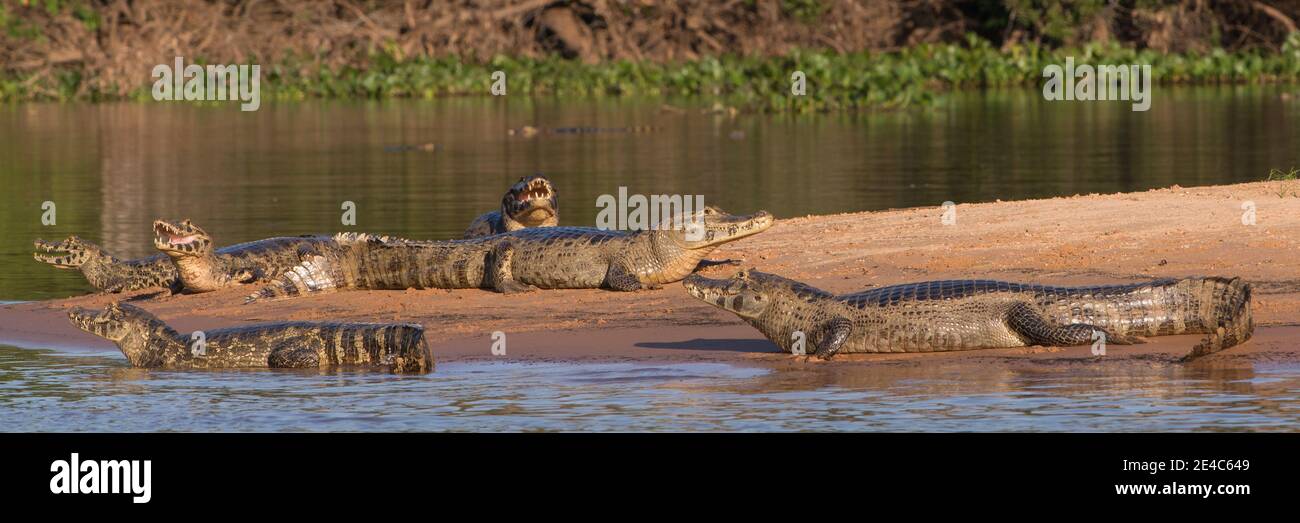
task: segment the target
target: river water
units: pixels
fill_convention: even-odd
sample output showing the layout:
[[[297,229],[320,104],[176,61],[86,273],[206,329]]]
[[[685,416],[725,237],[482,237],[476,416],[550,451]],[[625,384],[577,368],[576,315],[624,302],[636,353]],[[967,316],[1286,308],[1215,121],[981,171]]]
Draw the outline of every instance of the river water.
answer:
[[[1150,112],[1131,112],[1127,103],[1045,103],[1035,90],[1001,90],[952,94],[926,109],[867,114],[718,116],[702,112],[705,102],[620,99],[582,102],[457,98],[429,101],[264,103],[258,112],[243,113],[228,106],[147,103],[2,105],[0,113],[0,300],[37,300],[82,294],[90,290],[78,274],[53,270],[31,260],[31,240],[80,235],[125,258],[151,254],[150,222],[157,217],[192,218],[225,245],[271,236],[354,230],[438,239],[456,237],[473,217],[496,206],[505,187],[523,175],[542,171],[557,183],[564,224],[592,224],[597,195],[619,193],[702,194],[706,202],[741,213],[765,208],[780,217],[933,205],[1262,180],[1271,168],[1300,167],[1300,102],[1280,98],[1281,86],[1165,89],[1155,91]],[[119,353],[0,347],[0,420],[3,430],[1001,430],[1295,430],[1299,425],[1300,368],[1288,365],[1138,370],[1122,378],[1083,370],[1039,375],[993,372],[981,376],[933,374],[876,376],[825,373],[795,378],[785,372],[720,364],[619,364],[447,363],[427,377],[401,377],[367,373],[231,372],[161,372],[129,369]],[[652,126],[652,132],[508,136],[506,129],[525,125],[554,128]],[[341,226],[341,206],[355,203],[357,226]],[[56,205],[55,224],[41,223],[45,201]]]

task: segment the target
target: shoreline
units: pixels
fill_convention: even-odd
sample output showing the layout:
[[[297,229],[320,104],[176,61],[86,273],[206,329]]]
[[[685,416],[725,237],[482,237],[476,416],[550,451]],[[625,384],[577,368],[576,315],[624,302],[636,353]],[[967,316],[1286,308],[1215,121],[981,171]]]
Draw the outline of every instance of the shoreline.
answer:
[[[768,231],[717,249],[711,259],[743,259],[742,267],[712,267],[701,272],[716,278],[749,267],[794,278],[836,293],[915,281],[974,277],[1067,285],[1122,283],[1162,277],[1201,276],[1239,276],[1254,284],[1255,338],[1193,364],[1300,363],[1300,279],[1288,264],[1300,247],[1300,198],[1277,196],[1278,181],[1191,188],[1172,187],[1141,192],[957,205],[955,225],[942,225],[940,206],[781,219]],[[659,290],[625,293],[602,290],[550,290],[506,297],[486,290],[356,291],[242,306],[248,287],[194,295],[168,296],[158,291],[92,295],[0,305],[0,344],[63,350],[114,349],[113,344],[72,327],[64,314],[71,306],[100,307],[114,300],[127,300],[154,313],[181,332],[287,320],[330,321],[406,321],[422,323],[438,362],[490,360],[565,362],[716,362],[779,368],[936,364],[1052,368],[1083,364],[1171,366],[1201,338],[1197,335],[1148,338],[1146,345],[1109,347],[1106,357],[1094,357],[1087,346],[1060,348],[1036,347],[919,354],[845,354],[830,362],[787,355],[733,315],[690,297],[678,283]],[[507,333],[507,356],[491,355],[493,331]],[[1256,225],[1241,224],[1241,204],[1255,202]]]

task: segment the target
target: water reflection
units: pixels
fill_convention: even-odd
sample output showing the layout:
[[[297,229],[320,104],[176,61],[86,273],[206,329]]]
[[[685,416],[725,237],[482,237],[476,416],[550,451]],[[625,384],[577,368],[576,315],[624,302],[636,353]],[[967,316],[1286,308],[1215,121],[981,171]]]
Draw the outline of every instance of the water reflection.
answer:
[[[394,376],[386,373],[259,370],[203,372],[154,371],[128,368],[119,355],[26,350],[0,346],[0,414],[5,430],[38,431],[418,431],[475,430],[618,431],[759,430],[782,431],[1206,431],[1291,431],[1300,420],[1300,366],[1187,365],[1046,368],[994,362],[961,371],[950,365],[814,365],[802,370],[778,370],[711,363],[651,364],[596,364],[465,362],[444,364],[428,376]]]

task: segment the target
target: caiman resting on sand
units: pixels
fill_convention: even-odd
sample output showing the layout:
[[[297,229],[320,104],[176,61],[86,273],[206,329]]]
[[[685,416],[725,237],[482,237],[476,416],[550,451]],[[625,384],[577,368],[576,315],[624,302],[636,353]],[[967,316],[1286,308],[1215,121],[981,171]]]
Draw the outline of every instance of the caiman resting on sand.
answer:
[[[124,260],[116,258],[94,243],[73,236],[59,242],[35,241],[35,259],[61,269],[79,269],[93,288],[113,293],[151,288],[166,288],[175,293],[188,288],[192,292],[201,292],[240,282],[253,282],[277,276],[300,262],[299,255],[318,250],[321,246],[364,238],[383,238],[357,233],[345,233],[333,236],[317,235],[272,238],[213,249],[212,238],[196,226],[159,221],[154,224],[155,244],[164,253],[138,259]],[[524,227],[554,226],[558,221],[558,206],[553,187],[545,177],[537,175],[523,179],[510,188],[503,199],[502,209],[478,217],[465,233],[467,238],[488,235]],[[183,281],[177,267],[178,263],[188,267],[188,281]],[[197,233],[191,240],[189,232]]]
[[[423,373],[433,370],[434,358],[423,338],[423,326],[415,324],[286,322],[204,331],[203,344],[198,346],[186,335],[182,335],[149,312],[128,304],[113,303],[101,311],[74,308],[68,312],[71,322],[81,329],[114,342],[133,366],[149,368],[303,368],[366,367],[383,369],[393,372]]]
[[[204,230],[187,220],[178,223],[156,220],[154,224],[155,246],[174,262],[182,289],[192,292],[208,292],[240,284],[271,281],[296,265],[306,256],[338,249],[352,243],[384,242],[403,243],[411,240],[385,236],[376,236],[363,233],[340,233],[333,236],[310,236],[271,238],[223,249],[215,249],[213,240]]]
[[[1208,335],[1186,358],[1194,358],[1240,344],[1251,337],[1254,327],[1250,308],[1251,286],[1240,279],[1212,277],[1158,280],[1144,283],[1079,287],[1063,287],[984,280],[935,281],[882,287],[852,294],[836,295],[781,276],[746,270],[731,279],[711,279],[695,274],[682,281],[690,295],[736,314],[786,351],[792,351],[797,331],[804,333],[808,351],[826,360],[838,353],[924,352],[1032,346],[1065,346],[1089,344],[1101,334],[1106,343],[1121,344],[1143,343],[1139,337],[1198,333]]]
[[[643,230],[630,232],[581,227],[530,228],[472,240],[394,243],[372,242],[350,244],[340,251],[314,256],[246,299],[250,302],[270,298],[302,295],[338,289],[487,288],[508,294],[542,289],[605,288],[621,291],[635,291],[677,281],[694,271],[700,262],[720,245],[762,232],[771,226],[774,218],[764,210],[748,216],[733,216],[711,207],[690,215],[688,228]]]

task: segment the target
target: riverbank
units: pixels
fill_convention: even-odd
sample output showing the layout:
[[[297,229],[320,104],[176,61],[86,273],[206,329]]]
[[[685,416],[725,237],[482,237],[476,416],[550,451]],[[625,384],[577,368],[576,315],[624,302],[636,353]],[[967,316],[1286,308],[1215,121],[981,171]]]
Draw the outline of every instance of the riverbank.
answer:
[[[586,63],[555,57],[495,57],[482,62],[455,57],[405,57],[378,51],[361,63],[337,67],[286,62],[261,67],[261,100],[432,98],[452,96],[491,96],[496,88],[506,95],[584,99],[625,96],[706,98],[732,110],[756,112],[792,112],[895,109],[932,103],[942,93],[957,89],[1039,85],[1046,66],[1074,63],[1093,66],[1139,64],[1151,65],[1150,82],[1159,85],[1195,85],[1273,83],[1293,84],[1300,80],[1300,33],[1296,33],[1277,54],[1252,51],[1172,54],[1123,47],[1116,44],[1089,44],[1083,47],[1051,49],[1030,44],[995,49],[988,41],[973,37],[960,44],[922,44],[895,51],[845,53],[797,49],[780,56],[750,57],[731,55],[668,63],[637,61]],[[154,79],[142,71],[124,88],[115,91],[91,86],[85,74],[0,72],[0,101],[151,100]]]
[[[1067,62],[1095,65],[1150,64],[1156,84],[1295,82],[1300,79],[1300,36],[1290,7],[1246,10],[1169,1],[1123,10],[1095,0],[1041,13],[1000,4],[974,12],[942,2],[854,2],[829,0],[673,3],[641,7],[525,0],[446,8],[321,2],[144,2],[129,6],[62,0],[37,5],[0,3],[0,101],[150,99],[154,68],[179,57],[198,65],[260,65],[262,99],[355,98],[413,98],[499,94],[531,96],[596,97],[629,95],[706,97],[739,110],[796,111],[887,109],[927,103],[944,90],[1042,83],[1044,67]],[[803,72],[804,95],[792,95],[795,71]]]
[[[785,275],[838,293],[919,280],[977,277],[1067,285],[1133,282],[1151,278],[1202,275],[1240,276],[1255,285],[1253,307],[1257,328],[1254,340],[1201,360],[1210,364],[1300,363],[1300,282],[1293,261],[1300,246],[1300,199],[1285,191],[1281,181],[1221,186],[1159,189],[1145,192],[957,205],[955,224],[943,226],[940,207],[780,219],[769,231],[719,249],[712,258],[744,259],[744,266]],[[1085,364],[1171,366],[1197,342],[1198,336],[1152,338],[1147,345],[1112,348],[1100,363],[1086,347],[1012,349],[941,354],[847,355],[827,364],[786,355],[735,316],[690,298],[679,284],[652,291],[625,294],[599,290],[557,290],[507,297],[483,290],[420,290],[351,292],[244,306],[247,288],[195,295],[168,296],[148,291],[124,295],[92,295],[0,306],[0,343],[31,347],[111,349],[113,345],[73,328],[64,315],[71,306],[96,307],[124,298],[159,315],[181,332],[283,320],[413,321],[423,324],[440,362],[491,359],[492,332],[507,333],[507,359],[518,361],[709,361],[791,368],[813,365],[986,365],[1044,368]],[[1243,203],[1254,202],[1255,225],[1242,224]],[[708,269],[707,275],[726,275],[734,266]]]

